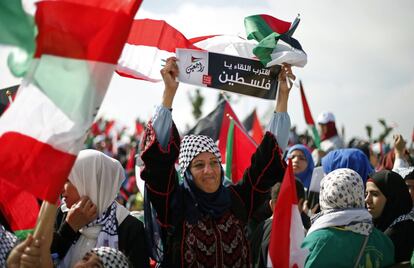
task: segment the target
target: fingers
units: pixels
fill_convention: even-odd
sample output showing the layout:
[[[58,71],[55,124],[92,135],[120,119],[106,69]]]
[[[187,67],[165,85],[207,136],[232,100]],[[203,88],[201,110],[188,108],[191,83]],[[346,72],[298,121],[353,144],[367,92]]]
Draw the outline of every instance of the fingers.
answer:
[[[92,221],[98,216],[98,210],[96,205],[86,196],[82,197],[81,197],[80,201],[73,206],[72,207],[69,211],[66,219],[67,223],[71,226],[74,231],[78,231],[78,230]]]
[[[27,246],[25,248],[20,260],[20,267],[40,267],[40,262],[41,248],[40,250],[41,245],[41,241],[38,239],[32,239],[32,243],[31,243]]]
[[[282,64],[278,77],[278,80],[281,85],[283,90],[289,90],[291,89],[293,85],[293,81],[296,80],[296,76],[292,73],[291,66],[288,64]]]
[[[178,67],[176,63],[177,59],[176,57],[171,57],[166,60],[166,62],[164,68],[160,71],[163,78],[164,78],[167,76],[172,76],[175,80],[175,78],[178,74]]]

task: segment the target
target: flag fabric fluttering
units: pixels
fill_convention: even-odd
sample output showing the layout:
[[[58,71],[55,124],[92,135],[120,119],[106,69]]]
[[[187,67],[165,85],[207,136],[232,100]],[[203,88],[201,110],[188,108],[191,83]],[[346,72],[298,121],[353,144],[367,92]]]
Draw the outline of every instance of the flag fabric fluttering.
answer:
[[[123,51],[117,67],[117,73],[122,76],[132,78],[150,81],[151,82],[157,82],[162,80],[160,73],[161,66],[167,58],[174,56],[177,48],[201,50],[206,50],[212,52],[221,53],[250,58],[254,57],[252,50],[257,43],[236,36],[224,35],[213,35],[196,37],[188,40],[182,33],[163,20],[143,19],[139,19],[134,21],[126,44]]]
[[[11,229],[20,239],[24,239],[36,224],[37,219],[39,211],[39,205],[35,197],[30,193],[19,188],[5,180],[0,179],[0,209],[7,222]]]
[[[250,165],[251,161],[251,157],[254,153],[256,151],[257,145],[251,137],[244,131],[239,124],[235,122],[233,118],[230,118],[230,124],[228,130],[226,152],[225,159],[226,157],[226,176],[235,184],[239,182],[242,178],[244,172]]]
[[[298,16],[293,23],[287,22],[265,14],[247,16],[244,21],[248,40],[253,39],[260,43],[253,49],[253,52],[262,63],[267,67],[275,65],[279,65],[283,63],[287,63],[299,67],[304,67],[307,62],[307,55],[303,50],[299,42],[295,39],[292,36],[298,25],[300,20]]]
[[[67,0],[63,1],[45,1],[37,2],[35,20],[39,32],[36,39],[36,49],[31,66],[19,89],[19,94],[13,103],[0,119],[0,179],[29,192],[38,198],[54,203],[58,197],[79,151],[83,146],[85,134],[91,125],[105,94],[126,40],[134,17],[141,1],[119,0]]]
[[[230,120],[229,116],[233,118],[237,123],[237,124],[241,125],[240,121],[227,101],[224,99],[219,102],[219,103],[215,109],[206,116],[200,119],[196,125],[185,134],[188,135],[192,134],[197,135],[205,135],[211,137],[214,141],[218,141],[218,145],[221,155],[223,156],[222,159],[223,164],[226,163],[225,157],[226,153],[226,148],[228,131],[230,124]]]
[[[298,203],[296,191],[296,186],[291,159],[288,159],[288,165],[281,186],[273,213],[272,227],[270,236],[267,267],[292,268],[304,267],[304,263],[308,254],[307,249],[301,249],[301,245],[304,239],[304,229],[298,207]]]
[[[303,85],[301,80],[300,82],[300,91],[303,108],[305,120],[306,123],[311,130],[313,135],[315,145],[319,150],[320,148],[320,137],[318,132],[314,121],[305,95]]]
[[[36,30],[33,16],[27,14],[23,8],[22,1],[20,0],[13,1],[0,1],[0,44],[8,45],[16,48],[9,53],[7,62],[11,73],[17,77],[23,76],[28,70],[35,48],[35,34]]]
[[[249,134],[257,144],[259,144],[263,138],[264,134],[264,132],[261,124],[257,115],[256,109],[254,109],[250,115],[243,121],[244,128],[248,131]]]
[[[170,57],[175,56],[175,48],[200,49],[195,46],[181,33],[166,22],[161,20],[144,19],[140,19],[134,21],[128,38],[117,66],[117,73],[123,76],[155,82],[162,80],[159,72],[161,67],[162,61]]]

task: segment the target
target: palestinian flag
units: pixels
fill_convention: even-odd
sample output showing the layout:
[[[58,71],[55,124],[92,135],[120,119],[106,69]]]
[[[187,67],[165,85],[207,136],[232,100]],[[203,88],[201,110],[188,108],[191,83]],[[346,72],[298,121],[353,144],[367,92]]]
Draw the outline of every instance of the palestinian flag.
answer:
[[[241,124],[230,105],[225,99],[221,100],[216,108],[206,116],[198,121],[198,122],[186,135],[194,134],[197,135],[205,135],[211,137],[214,141],[218,141],[218,145],[220,152],[223,157],[222,160],[225,164],[226,147],[228,131],[230,123],[230,115],[240,126]]]
[[[247,16],[244,21],[248,40],[253,39],[260,43],[253,49],[253,52],[266,67],[287,63],[299,67],[304,67],[307,62],[307,55],[303,50],[299,42],[295,39],[292,36],[299,23],[300,19],[298,18],[292,23],[281,20],[265,14],[258,15]]]
[[[293,171],[291,159],[288,159],[288,165],[281,186],[274,210],[273,214],[272,227],[270,235],[267,267],[293,268],[304,267],[305,260],[308,254],[307,250],[301,249],[301,245],[304,239],[304,229],[298,208],[298,204],[295,179]]]
[[[264,135],[264,132],[256,112],[255,108],[252,113],[243,121],[244,128],[248,131],[249,134],[258,145],[262,140]]]
[[[28,192],[38,198],[55,203],[61,191],[78,153],[83,147],[85,134],[91,125],[105,94],[128,34],[140,1],[120,0],[68,0],[64,1],[42,1],[36,3],[37,7],[35,19],[38,29],[36,48],[32,64],[19,89],[19,94],[10,108],[0,118],[0,179],[2,186],[8,184]],[[5,196],[0,196],[2,204]]]
[[[16,94],[19,87],[19,85],[15,85],[17,86],[7,87],[9,88],[0,89],[0,117],[10,105],[10,100],[14,100]]]
[[[251,161],[251,157],[255,152],[257,147],[257,143],[249,136],[241,126],[232,119],[230,119],[230,124],[228,130],[226,152],[225,159],[226,157],[226,175],[235,185],[240,180],[241,180],[244,172],[250,165]]]
[[[123,51],[117,67],[117,73],[122,76],[154,82],[162,81],[162,79],[159,71],[164,60],[175,55],[176,48],[203,50],[207,50],[213,52],[228,54],[250,58],[254,57],[252,50],[257,43],[246,40],[236,36],[220,35],[213,35],[196,37],[188,40],[182,33],[163,20],[139,19],[134,21],[126,44]]]
[[[303,85],[301,80],[300,82],[300,91],[302,102],[305,120],[306,123],[311,130],[313,135],[314,139],[315,146],[319,149],[320,149],[320,139],[316,126],[309,108],[307,100],[305,95]]]

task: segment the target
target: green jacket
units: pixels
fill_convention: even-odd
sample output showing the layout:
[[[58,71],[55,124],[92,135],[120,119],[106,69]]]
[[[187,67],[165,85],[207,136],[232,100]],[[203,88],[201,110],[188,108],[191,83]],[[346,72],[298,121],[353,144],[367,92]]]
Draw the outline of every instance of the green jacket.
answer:
[[[305,268],[316,267],[320,268],[327,267],[338,267],[350,268],[354,267],[355,262],[360,252],[365,237],[364,236],[342,228],[332,227],[318,230],[305,237],[302,246],[310,251],[305,263]],[[388,266],[394,264],[394,247],[392,241],[384,234],[375,228],[371,233],[363,255],[359,263],[359,267],[368,268],[376,268]]]

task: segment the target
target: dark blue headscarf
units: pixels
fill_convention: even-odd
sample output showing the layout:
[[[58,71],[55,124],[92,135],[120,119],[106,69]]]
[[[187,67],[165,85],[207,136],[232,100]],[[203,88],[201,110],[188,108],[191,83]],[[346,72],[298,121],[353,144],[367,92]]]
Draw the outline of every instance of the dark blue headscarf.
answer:
[[[322,164],[325,175],[336,169],[341,168],[348,168],[353,170],[357,172],[361,177],[364,183],[365,184],[369,175],[373,173],[374,169],[372,168],[368,158],[360,149],[350,148],[340,149],[329,152],[326,156],[322,158]]]
[[[186,218],[190,223],[194,223],[198,220],[204,215],[209,215],[215,219],[220,217],[230,208],[231,204],[230,191],[223,185],[224,177],[224,173],[221,169],[221,183],[219,187],[216,192],[212,193],[207,193],[198,188],[195,184],[192,177],[191,172],[187,169],[184,176],[183,186],[187,193],[185,200],[184,200],[186,208]]]
[[[297,144],[293,146],[288,150],[287,157],[290,157],[291,153],[295,150],[299,150],[303,153],[307,160],[307,168],[302,172],[294,175],[297,177],[301,180],[305,188],[309,189],[313,172],[314,168],[314,164],[312,156],[308,148],[305,146],[301,144]]]

